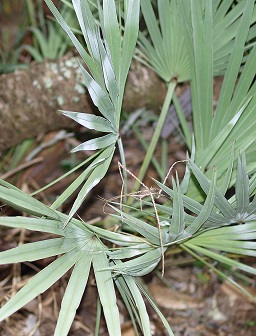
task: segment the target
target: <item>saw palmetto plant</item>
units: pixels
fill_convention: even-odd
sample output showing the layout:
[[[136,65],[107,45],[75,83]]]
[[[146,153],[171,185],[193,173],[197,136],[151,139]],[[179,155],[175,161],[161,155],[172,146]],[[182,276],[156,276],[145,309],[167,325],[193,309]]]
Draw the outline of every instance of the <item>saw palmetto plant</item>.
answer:
[[[245,156],[238,157],[235,195],[229,199],[225,198],[226,190],[222,190],[216,186],[216,179],[217,173],[214,169],[213,177],[210,181],[188,157],[188,168],[195,177],[206,197],[202,204],[182,193],[182,183],[186,185],[185,177],[180,186],[179,179],[173,180],[172,190],[156,180],[161,192],[165,193],[172,202],[172,206],[158,204],[146,201],[142,203],[150,209],[144,212],[144,217],[152,216],[159,221],[161,233],[140,218],[143,211],[139,208],[132,207],[132,215],[110,204],[117,212],[117,217],[135,231],[139,232],[149,244],[146,251],[146,245],[139,255],[143,253],[143,255],[112,267],[117,273],[123,271],[135,276],[148,274],[163,258],[161,246],[165,250],[176,245],[187,251],[210,267],[216,270],[218,274],[235,284],[231,277],[226,276],[223,272],[203,260],[202,255],[248,273],[256,274],[255,268],[234,260],[220,252],[231,253],[255,257],[256,251],[256,245],[254,241],[256,237],[256,199],[255,195],[250,201],[250,195],[256,186],[254,174],[249,180],[246,170]],[[230,162],[229,174],[232,175],[233,158]],[[120,258],[122,254],[118,251],[110,254]],[[131,247],[125,247],[121,251],[128,251]],[[151,212],[152,208],[157,209],[157,212]],[[244,290],[240,285],[236,284],[240,289]]]
[[[86,87],[100,115],[96,115],[79,112],[61,111],[64,115],[75,120],[83,126],[105,134],[80,144],[72,151],[95,150],[95,154],[65,175],[85,166],[84,171],[49,207],[4,181],[0,181],[0,200],[29,216],[0,217],[0,226],[11,227],[51,233],[54,238],[26,244],[0,253],[0,264],[32,261],[52,256],[60,256],[38,273],[0,308],[0,320],[5,319],[52,285],[68,271],[72,271],[61,305],[55,335],[67,335],[86,287],[89,273],[92,267],[109,335],[121,335],[119,312],[116,295],[118,291],[130,315],[136,334],[151,335],[150,323],[144,299],[148,300],[161,319],[169,336],[173,334],[170,326],[138,279],[159,267],[164,268],[165,254],[175,247],[190,254],[249,295],[233,277],[221,268],[221,264],[228,265],[230,269],[255,275],[255,269],[244,262],[242,256],[255,257],[256,243],[256,167],[254,154],[255,144],[255,99],[256,50],[254,45],[256,12],[255,2],[250,0],[228,1],[125,0],[121,3],[113,0],[97,1],[97,14],[88,0],[74,0],[68,4],[76,15],[86,47],[82,45],[54,5],[51,0],[45,0],[56,19],[72,41],[81,57],[80,67]],[[114,210],[113,225],[120,224],[120,230],[114,232],[75,218],[76,213],[88,194],[104,177],[107,172],[117,144],[124,176],[128,171],[125,164],[125,151],[119,131],[125,83],[135,48],[135,56],[157,73],[167,85],[167,93],[156,128],[134,187],[134,192],[139,189],[153,155],[170,103],[174,102],[187,146],[190,153],[187,157],[185,176],[172,178],[172,188],[166,186],[165,181],[154,180],[158,189],[156,193],[146,188],[146,198],[141,198],[141,207],[135,202],[128,202],[124,196],[120,202],[109,201],[108,205]],[[175,94],[175,87],[187,80],[191,89],[193,112],[193,135]],[[63,214],[58,209],[79,186],[81,188],[69,214]],[[224,77],[219,98],[215,107],[213,99],[213,80],[218,74]],[[140,7],[146,30],[139,32]],[[165,201],[158,202],[160,195],[165,195]],[[231,258],[235,255],[242,258]]]
[[[234,139],[236,143],[236,158],[240,150],[247,151],[248,155],[254,151],[255,127],[255,100],[254,91],[255,58],[256,54],[254,44],[255,31],[254,26],[256,15],[254,1],[241,1],[236,4],[232,1],[200,1],[196,2],[188,1],[157,1],[158,17],[154,14],[153,7],[150,0],[146,0],[141,3],[142,12],[148,29],[149,40],[144,34],[140,34],[137,56],[144,63],[150,66],[166,83],[168,90],[155,133],[152,139],[138,178],[142,180],[151,159],[165,119],[168,111],[168,107],[172,98],[179,118],[187,146],[191,148],[192,136],[189,126],[184,116],[179,102],[173,94],[175,86],[180,82],[190,81],[193,111],[193,130],[196,146],[196,155],[195,162],[203,169],[209,167],[218,166],[218,180],[227,169],[226,158]],[[217,106],[213,112],[213,77],[223,74],[224,78]],[[191,182],[191,193],[196,197],[197,191]],[[249,160],[251,171],[255,169],[252,156]]]

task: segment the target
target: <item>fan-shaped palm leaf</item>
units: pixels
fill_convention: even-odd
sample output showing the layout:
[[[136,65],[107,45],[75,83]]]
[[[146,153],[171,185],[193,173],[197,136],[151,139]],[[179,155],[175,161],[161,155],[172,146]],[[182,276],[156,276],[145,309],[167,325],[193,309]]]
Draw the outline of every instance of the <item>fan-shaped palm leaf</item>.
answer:
[[[63,298],[57,324],[54,335],[59,336],[67,335],[87,284],[89,272],[92,264],[94,271],[98,292],[105,317],[109,335],[122,335],[114,286],[115,282],[126,302],[132,298],[130,305],[130,313],[136,316],[139,324],[145,335],[150,335],[150,324],[144,301],[134,278],[130,275],[117,275],[111,271],[113,263],[121,264],[121,260],[127,256],[122,250],[125,246],[135,250],[148,247],[141,238],[130,235],[116,233],[92,226],[79,220],[72,219],[67,227],[63,230],[63,223],[67,221],[67,216],[53,210],[31,197],[16,188],[9,188],[7,184],[0,188],[0,200],[16,208],[34,216],[34,218],[20,217],[0,217],[0,226],[23,228],[30,230],[41,231],[51,233],[61,237],[22,245],[0,253],[0,264],[13,263],[36,260],[48,257],[62,255],[30,279],[27,284],[18,291],[0,310],[0,321],[5,319],[41,293],[45,291],[69,270],[73,267],[72,273]],[[102,238],[121,247],[111,253],[102,242]],[[158,311],[170,335],[172,335],[169,325]],[[16,203],[13,202],[15,196]],[[111,255],[113,252],[113,260]]]
[[[131,252],[127,246],[122,249],[123,255],[128,256],[132,259],[111,267],[116,272],[137,275],[145,274],[157,265],[161,259],[161,251],[159,247],[162,243],[165,250],[176,244],[201,260],[203,256],[216,260],[233,268],[255,274],[255,269],[243,262],[232,259],[228,254],[230,253],[239,255],[256,256],[256,228],[255,224],[256,214],[256,198],[250,199],[251,192],[256,188],[250,188],[254,180],[252,176],[249,180],[246,170],[246,163],[244,153],[238,160],[236,172],[236,193],[231,199],[227,199],[223,193],[216,185],[216,172],[213,176],[213,180],[209,180],[190,158],[187,165],[206,197],[202,204],[181,193],[180,185],[173,180],[173,189],[169,188],[156,180],[155,181],[162,191],[172,199],[172,206],[158,204],[154,205],[149,201],[141,201],[146,206],[152,207],[153,211],[143,212],[133,207],[133,213],[129,214],[111,206],[120,214],[115,216],[119,218],[133,230],[135,230],[141,234],[145,243],[142,249],[136,248],[137,255]],[[151,222],[156,222],[156,218],[161,219],[159,228],[154,227],[143,218],[143,213],[151,216]],[[235,281],[214,267],[210,266],[220,275],[242,289]],[[155,239],[156,229],[162,231],[162,242]],[[154,215],[155,208],[162,215]],[[234,166],[232,157],[230,164],[231,170]],[[150,234],[154,232],[154,239]],[[158,237],[161,236],[158,230]]]

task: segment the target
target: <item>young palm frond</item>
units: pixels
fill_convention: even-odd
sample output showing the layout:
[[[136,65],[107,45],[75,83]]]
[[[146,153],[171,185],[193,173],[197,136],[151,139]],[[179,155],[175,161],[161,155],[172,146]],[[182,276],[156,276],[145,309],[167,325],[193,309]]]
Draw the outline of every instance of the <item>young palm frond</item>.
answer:
[[[80,67],[83,78],[93,102],[103,116],[97,116],[79,112],[60,111],[65,115],[73,119],[85,127],[101,132],[108,133],[100,137],[89,140],[73,149],[73,151],[86,150],[101,150],[99,154],[89,166],[87,170],[86,176],[79,176],[71,188],[66,191],[65,198],[69,197],[74,190],[86,180],[71,210],[65,225],[73,216],[91,189],[103,178],[107,171],[111,161],[115,148],[115,144],[118,143],[122,159],[124,159],[122,143],[119,134],[119,130],[120,116],[125,84],[130,65],[137,39],[139,22],[139,14],[140,2],[133,0],[124,2],[124,19],[119,15],[114,0],[103,0],[103,9],[98,2],[98,15],[100,22],[100,27],[96,22],[92,12],[88,1],[73,0],[72,2],[87,49],[83,47],[54,5],[51,0],[44,0],[61,26],[68,35],[87,67],[87,69],[80,63]],[[61,199],[56,201],[53,207],[56,208],[64,201]]]
[[[174,78],[176,78],[177,82],[183,82],[190,79],[190,69],[189,60],[187,54],[187,48],[183,34],[182,28],[183,24],[181,16],[179,12],[177,1],[169,0],[157,1],[159,19],[156,17],[152,3],[150,0],[142,0],[141,3],[142,13],[147,27],[147,31],[150,38],[150,41],[144,33],[140,32],[137,52],[139,60],[140,60],[155,71],[167,84]]]

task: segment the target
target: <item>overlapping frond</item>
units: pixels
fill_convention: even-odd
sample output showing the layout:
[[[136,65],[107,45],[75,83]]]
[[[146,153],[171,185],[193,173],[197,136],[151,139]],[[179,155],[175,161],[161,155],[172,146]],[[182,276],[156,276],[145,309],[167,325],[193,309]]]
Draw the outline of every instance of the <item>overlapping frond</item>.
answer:
[[[0,308],[0,320],[2,321],[40,294],[44,292],[63,276],[69,270],[73,268],[62,302],[58,320],[54,336],[67,336],[87,284],[90,269],[93,266],[98,292],[105,317],[109,335],[121,335],[121,324],[119,318],[119,310],[117,305],[115,285],[120,292],[125,301],[130,303],[130,312],[133,317],[136,313],[137,322],[145,335],[150,335],[150,325],[146,307],[138,286],[134,278],[125,272],[121,275],[112,271],[113,263],[120,264],[122,259],[126,256],[124,248],[127,247],[135,251],[146,245],[139,237],[112,232],[86,223],[76,219],[72,219],[67,227],[63,229],[67,216],[57,211],[52,209],[16,188],[9,187],[7,183],[2,182],[5,186],[0,186],[0,201],[34,217],[0,217],[0,226],[22,228],[50,233],[61,237],[25,244],[0,253],[0,264],[16,263],[41,259],[54,256],[60,256],[39,272],[7,302]],[[116,245],[116,252],[110,252],[108,247],[102,243],[102,239]],[[171,329],[162,315],[161,317],[170,335],[172,335]]]
[[[158,181],[154,180],[162,192],[171,200],[171,204],[154,204],[150,201],[142,201],[145,207],[150,207],[148,211],[132,207],[129,214],[124,204],[122,211],[112,205],[118,214],[116,216],[132,229],[140,233],[144,242],[140,249],[136,247],[136,254],[130,252],[129,247],[125,247],[121,250],[126,259],[128,257],[132,259],[111,267],[116,272],[134,275],[143,275],[155,268],[163,256],[160,247],[162,243],[165,251],[174,245],[178,245],[199,258],[203,256],[213,259],[239,270],[255,274],[255,269],[243,262],[232,259],[228,253],[246,256],[256,256],[256,197],[252,197],[252,192],[255,192],[255,178],[247,176],[245,155],[238,156],[238,162],[236,172],[236,194],[229,199],[225,197],[226,189],[222,191],[216,184],[216,173],[213,174],[212,180],[208,179],[192,160],[188,159],[187,165],[205,196],[203,204],[182,193],[178,180],[172,180],[173,188],[168,187]],[[228,277],[220,270],[216,270],[220,274],[239,287],[232,278]],[[232,159],[230,165],[232,170],[234,166]],[[143,218],[151,218],[149,223]],[[160,221],[160,226],[156,223],[158,217]],[[154,209],[158,211],[157,216]],[[114,257],[116,252],[112,252]]]

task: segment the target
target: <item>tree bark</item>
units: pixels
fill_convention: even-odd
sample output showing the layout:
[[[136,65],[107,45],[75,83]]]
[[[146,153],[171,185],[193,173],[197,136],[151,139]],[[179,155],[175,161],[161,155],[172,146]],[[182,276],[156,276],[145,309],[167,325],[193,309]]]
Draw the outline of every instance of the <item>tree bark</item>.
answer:
[[[24,71],[17,71],[13,73],[0,76],[0,153],[6,149],[21,142],[23,139],[34,137],[42,133],[57,129],[73,129],[77,124],[68,118],[61,115],[58,110],[78,111],[89,113],[98,113],[91,101],[88,93],[83,83],[76,57],[68,53],[64,58],[54,62],[32,63],[29,69]],[[131,66],[130,72],[128,78],[124,97],[123,110],[128,111],[132,111],[142,107],[146,107],[155,110],[161,106],[165,93],[165,86],[152,70],[145,67],[138,62],[134,61]]]

